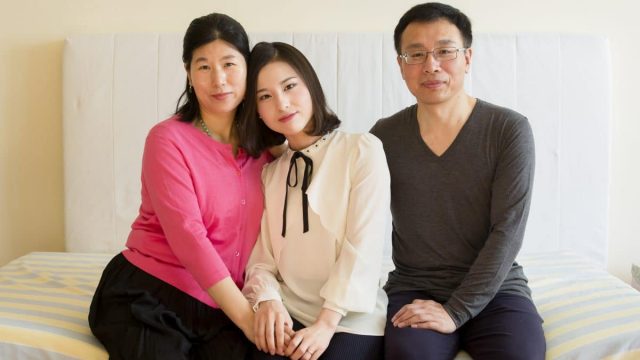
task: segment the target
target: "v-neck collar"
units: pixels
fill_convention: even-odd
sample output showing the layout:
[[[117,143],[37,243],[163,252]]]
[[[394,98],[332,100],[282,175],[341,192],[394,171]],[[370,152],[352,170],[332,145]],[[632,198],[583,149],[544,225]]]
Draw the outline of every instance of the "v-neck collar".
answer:
[[[444,159],[450,156],[449,154],[455,151],[457,144],[461,141],[461,137],[465,136],[466,130],[469,127],[475,116],[474,116],[481,101],[480,99],[477,99],[467,119],[452,141],[442,154],[438,155],[435,153],[423,139],[420,132],[420,128],[417,116],[417,112],[418,104],[414,105],[411,115],[412,127],[413,136],[429,155],[429,157],[436,159]]]

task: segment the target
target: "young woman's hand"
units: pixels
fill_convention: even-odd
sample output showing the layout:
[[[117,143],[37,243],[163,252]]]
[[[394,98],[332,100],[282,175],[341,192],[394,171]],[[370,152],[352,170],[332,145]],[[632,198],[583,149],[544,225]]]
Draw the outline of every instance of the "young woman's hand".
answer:
[[[295,332],[284,354],[292,360],[316,360],[322,355],[327,348],[340,320],[342,315],[329,309],[323,308],[315,323],[308,327]]]
[[[255,337],[255,344],[259,350],[270,353],[272,355],[284,355],[286,349],[289,344],[291,337],[294,333],[292,329],[293,327],[293,322],[289,314],[281,301],[274,300],[260,302],[260,303],[255,315],[254,326],[253,332]]]

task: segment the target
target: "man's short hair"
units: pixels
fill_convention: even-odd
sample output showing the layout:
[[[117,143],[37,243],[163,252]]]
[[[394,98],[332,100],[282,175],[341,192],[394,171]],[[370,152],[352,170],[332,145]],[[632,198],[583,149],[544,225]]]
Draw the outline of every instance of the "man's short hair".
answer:
[[[445,4],[434,2],[430,2],[417,5],[408,10],[400,19],[394,31],[394,43],[398,56],[401,52],[401,38],[403,33],[408,25],[415,22],[426,23],[444,19],[457,27],[461,34],[463,39],[463,46],[469,48],[472,43],[472,32],[471,23],[468,17],[458,9]]]

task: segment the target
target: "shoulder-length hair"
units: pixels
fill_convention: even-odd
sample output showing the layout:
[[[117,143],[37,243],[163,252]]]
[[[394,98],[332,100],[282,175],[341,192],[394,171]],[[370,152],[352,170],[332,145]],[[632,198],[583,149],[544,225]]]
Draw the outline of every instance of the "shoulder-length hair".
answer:
[[[307,87],[311,97],[313,113],[312,118],[305,131],[308,135],[317,136],[325,135],[337,128],[341,122],[336,115],[328,106],[319,80],[313,68],[305,56],[293,46],[280,42],[260,42],[252,49],[247,74],[247,84],[245,96],[245,105],[239,118],[238,129],[241,145],[249,155],[256,157],[269,147],[283,143],[285,139],[283,135],[268,128],[258,116],[257,107],[257,82],[260,71],[268,64],[279,61],[283,62],[291,66]]]

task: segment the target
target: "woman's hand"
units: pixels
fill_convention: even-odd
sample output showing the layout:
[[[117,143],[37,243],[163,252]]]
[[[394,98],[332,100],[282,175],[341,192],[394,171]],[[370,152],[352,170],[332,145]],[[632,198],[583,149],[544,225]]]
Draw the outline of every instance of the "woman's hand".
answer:
[[[284,355],[286,348],[289,344],[291,337],[294,333],[292,329],[293,327],[293,322],[289,314],[281,301],[274,300],[260,302],[260,303],[255,315],[253,331],[255,338],[255,343],[257,348],[262,351],[272,354]]]
[[[308,327],[295,332],[284,354],[286,356],[293,360],[316,360],[322,355],[327,348],[340,320],[342,315],[329,309],[323,308],[315,323]]]

